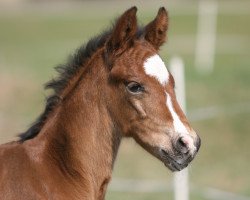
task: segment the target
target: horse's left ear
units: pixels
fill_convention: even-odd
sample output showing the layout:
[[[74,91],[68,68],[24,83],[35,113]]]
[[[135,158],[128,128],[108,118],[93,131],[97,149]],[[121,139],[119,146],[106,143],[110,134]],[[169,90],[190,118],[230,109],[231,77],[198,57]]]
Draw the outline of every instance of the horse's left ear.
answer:
[[[130,44],[135,36],[137,31],[137,20],[136,16],[137,8],[134,6],[126,11],[120,16],[115,24],[110,36],[109,40],[108,40],[106,45],[107,51],[110,54],[118,54],[122,51],[123,51],[125,46]]]
[[[167,35],[166,37],[166,33],[168,28],[168,14],[165,8],[163,7],[162,6],[159,10],[157,15],[155,19],[146,26],[144,31],[145,38],[148,42],[152,44],[156,50],[159,50],[160,46],[165,42]]]

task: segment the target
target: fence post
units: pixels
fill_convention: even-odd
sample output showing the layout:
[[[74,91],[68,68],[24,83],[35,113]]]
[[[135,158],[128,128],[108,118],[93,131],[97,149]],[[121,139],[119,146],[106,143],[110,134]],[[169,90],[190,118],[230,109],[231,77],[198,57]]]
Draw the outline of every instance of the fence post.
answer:
[[[204,73],[210,73],[213,71],[214,59],[215,55],[216,37],[217,16],[218,10],[218,4],[217,0],[199,0],[198,17],[197,31],[197,35],[195,53],[195,66],[199,72]]]
[[[175,80],[176,89],[176,93],[177,99],[180,105],[184,112],[185,114],[186,112],[186,102],[185,85],[184,64],[181,58],[177,57],[175,57],[170,60],[170,70]],[[177,200],[188,200],[189,198],[189,192],[188,173],[188,168],[186,168],[180,172],[175,173],[174,176],[174,199]]]

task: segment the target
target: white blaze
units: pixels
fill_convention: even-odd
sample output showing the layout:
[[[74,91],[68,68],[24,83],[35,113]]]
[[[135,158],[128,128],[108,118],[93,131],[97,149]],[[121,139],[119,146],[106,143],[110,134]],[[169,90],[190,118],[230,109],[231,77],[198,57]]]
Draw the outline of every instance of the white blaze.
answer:
[[[164,63],[160,57],[160,56],[156,54],[148,58],[144,63],[144,69],[146,74],[157,79],[161,85],[165,86],[168,82],[169,78],[170,75]],[[180,119],[176,112],[175,112],[171,98],[171,96],[166,92],[167,99],[166,104],[172,116],[173,120],[173,124],[175,133],[180,134],[180,136],[184,136],[187,141],[189,145],[190,149],[195,149],[192,139],[187,129]]]
[[[173,124],[175,131],[176,132],[180,134],[188,134],[188,132],[186,128],[175,111],[173,107],[172,100],[171,101],[171,96],[167,93],[166,92],[167,97],[167,101],[166,103],[169,110],[173,118]]]
[[[164,63],[160,57],[160,56],[156,54],[148,58],[144,63],[144,69],[146,74],[155,78],[163,85],[167,84],[167,83],[169,79],[169,73]],[[175,111],[173,107],[171,98],[169,94],[167,93],[166,92],[167,98],[167,103],[166,101],[167,106],[169,109],[173,118],[173,125],[176,133],[183,134],[188,133],[187,129],[186,128]]]
[[[163,85],[165,85],[168,81],[169,77],[169,73],[164,63],[160,57],[160,56],[156,54],[148,58],[144,63],[144,69],[146,74],[155,78]]]
[[[190,135],[184,124],[182,122],[177,114],[174,109],[173,106],[171,98],[171,97],[166,91],[167,100],[166,104],[173,118],[173,123],[174,129],[176,133],[180,134],[180,135],[186,142],[191,152],[193,152],[197,149],[196,148],[194,145],[193,140]]]

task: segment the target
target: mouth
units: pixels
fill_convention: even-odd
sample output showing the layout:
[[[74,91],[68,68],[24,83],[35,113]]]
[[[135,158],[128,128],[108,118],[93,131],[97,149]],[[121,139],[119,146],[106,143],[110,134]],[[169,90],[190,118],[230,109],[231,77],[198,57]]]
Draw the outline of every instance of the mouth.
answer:
[[[161,159],[166,167],[170,169],[173,172],[177,171],[181,171],[182,169],[186,168],[191,161],[193,159],[191,155],[190,155],[185,158],[179,159],[177,160],[170,156],[168,152],[163,149],[159,150],[161,151],[161,158],[163,159]]]

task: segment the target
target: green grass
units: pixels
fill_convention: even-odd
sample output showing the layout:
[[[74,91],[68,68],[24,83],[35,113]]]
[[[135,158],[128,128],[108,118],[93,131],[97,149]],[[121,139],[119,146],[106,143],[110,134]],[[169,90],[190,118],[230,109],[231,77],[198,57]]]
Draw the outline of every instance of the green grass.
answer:
[[[126,200],[130,199],[143,200],[157,200],[172,199],[174,198],[173,194],[169,192],[148,193],[138,192],[129,192],[125,193],[119,192],[108,192],[106,198],[107,199],[113,199]],[[195,200],[203,200],[206,198],[202,197],[199,193],[194,194],[192,192],[190,195],[190,199]]]
[[[108,192],[107,195],[106,199],[113,199],[126,200],[130,199],[143,200],[153,200],[151,199],[157,200],[161,200],[166,198],[167,196],[169,199],[170,194],[168,193],[143,193],[133,192],[135,193],[129,192],[125,193],[119,192]]]
[[[56,75],[53,69],[56,65],[65,62],[67,56],[94,34],[99,33],[103,28],[108,27],[112,18],[130,5],[124,3],[120,4],[112,3],[102,3],[94,1],[82,4],[77,9],[67,8],[55,12],[51,11],[47,13],[41,11],[37,8],[33,9],[24,9],[18,12],[5,12],[0,15],[0,83],[2,87],[0,94],[0,141],[4,142],[10,139],[19,132],[25,130],[28,126],[38,115],[43,108],[44,98],[47,94],[41,85]],[[187,96],[187,103],[188,111],[201,107],[212,106],[223,106],[227,108],[236,103],[250,102],[250,60],[250,27],[246,25],[250,24],[250,15],[227,15],[219,14],[218,19],[218,35],[214,73],[207,75],[200,75],[194,67],[194,54],[197,18],[195,14],[197,6],[195,2],[185,7],[171,0],[170,5],[170,23],[169,40],[160,53],[167,62],[174,55],[180,55],[184,59],[186,66]],[[214,187],[224,190],[250,196],[250,174],[249,161],[250,153],[249,149],[250,141],[250,112],[245,112],[235,115],[222,114],[216,118],[192,123],[194,128],[198,131],[202,139],[202,146],[199,154],[192,164],[190,170],[190,180],[193,185],[201,187]],[[161,163],[146,152],[133,141],[128,139],[122,144],[114,170],[114,177],[125,178],[164,180],[171,181],[172,175]],[[158,193],[134,193],[109,191],[106,199],[164,199],[170,195],[169,200],[173,196],[172,192]],[[153,18],[157,9],[160,5],[160,1],[156,3],[148,1],[139,11],[140,21],[145,22]],[[175,11],[186,10],[194,10],[194,14],[175,15]],[[200,193],[192,192],[192,199],[205,199]]]

